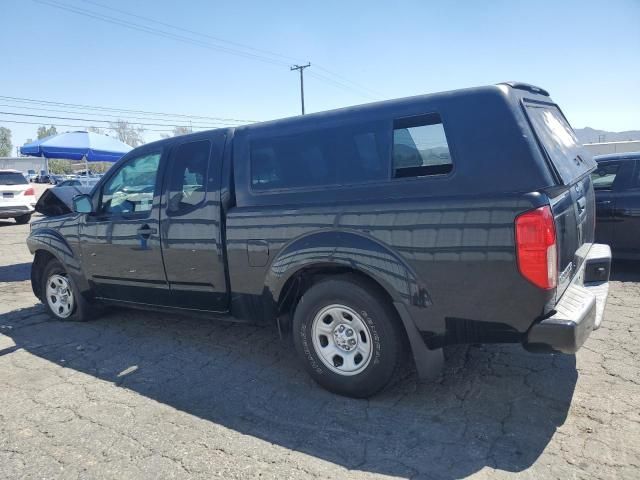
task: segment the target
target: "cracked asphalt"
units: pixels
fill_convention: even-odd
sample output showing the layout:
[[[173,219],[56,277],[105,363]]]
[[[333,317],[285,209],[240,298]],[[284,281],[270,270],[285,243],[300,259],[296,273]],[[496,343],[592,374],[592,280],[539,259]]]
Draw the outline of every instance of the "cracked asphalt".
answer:
[[[126,479],[203,478],[389,478],[436,479],[479,478],[638,479],[640,470],[640,265],[615,265],[605,322],[577,355],[531,355],[518,346],[467,346],[448,349],[444,375],[437,383],[421,384],[410,371],[383,393],[367,401],[342,398],[322,390],[307,377],[288,342],[280,340],[274,329],[136,311],[114,310],[86,324],[50,320],[31,292],[29,278],[31,257],[24,242],[29,228],[0,220],[0,478]]]

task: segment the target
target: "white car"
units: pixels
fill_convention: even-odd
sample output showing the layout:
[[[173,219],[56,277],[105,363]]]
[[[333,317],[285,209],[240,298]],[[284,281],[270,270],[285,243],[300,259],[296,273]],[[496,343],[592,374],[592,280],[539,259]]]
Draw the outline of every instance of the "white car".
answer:
[[[35,190],[26,179],[23,174],[16,170],[0,170],[0,219],[14,218],[17,224],[24,224],[28,223],[34,210],[36,202]]]

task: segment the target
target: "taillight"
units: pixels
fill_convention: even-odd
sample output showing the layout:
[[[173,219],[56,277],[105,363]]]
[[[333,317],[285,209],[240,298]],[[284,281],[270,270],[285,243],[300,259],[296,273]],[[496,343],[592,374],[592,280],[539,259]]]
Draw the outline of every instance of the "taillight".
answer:
[[[29,187],[24,193],[25,196],[35,196],[35,191],[33,187]]]
[[[555,225],[553,215],[548,205],[523,213],[517,217],[515,223],[517,262],[520,272],[524,277],[537,286],[544,289],[551,289],[557,286],[557,249]]]

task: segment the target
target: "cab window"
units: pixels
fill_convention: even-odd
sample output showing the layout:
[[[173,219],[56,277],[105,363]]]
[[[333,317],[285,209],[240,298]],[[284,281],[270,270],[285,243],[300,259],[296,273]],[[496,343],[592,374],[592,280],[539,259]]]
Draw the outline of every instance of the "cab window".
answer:
[[[168,211],[172,213],[178,213],[189,210],[205,201],[208,166],[212,143],[208,140],[203,140],[181,144],[174,153],[169,177],[168,196]]]
[[[147,213],[151,210],[155,192],[156,180],[161,153],[159,151],[130,159],[119,170],[114,176],[109,179],[103,187],[99,211],[104,214],[134,214]]]

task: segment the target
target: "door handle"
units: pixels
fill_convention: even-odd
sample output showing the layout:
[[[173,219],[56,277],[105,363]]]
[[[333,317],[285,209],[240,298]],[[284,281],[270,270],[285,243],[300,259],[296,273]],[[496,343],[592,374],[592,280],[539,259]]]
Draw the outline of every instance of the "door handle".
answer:
[[[612,203],[612,201],[610,200],[601,200],[596,202],[597,205],[608,205]]]
[[[156,234],[157,233],[157,229],[155,228],[151,228],[149,225],[145,224],[137,230],[137,233],[143,237],[148,237],[152,234]]]

